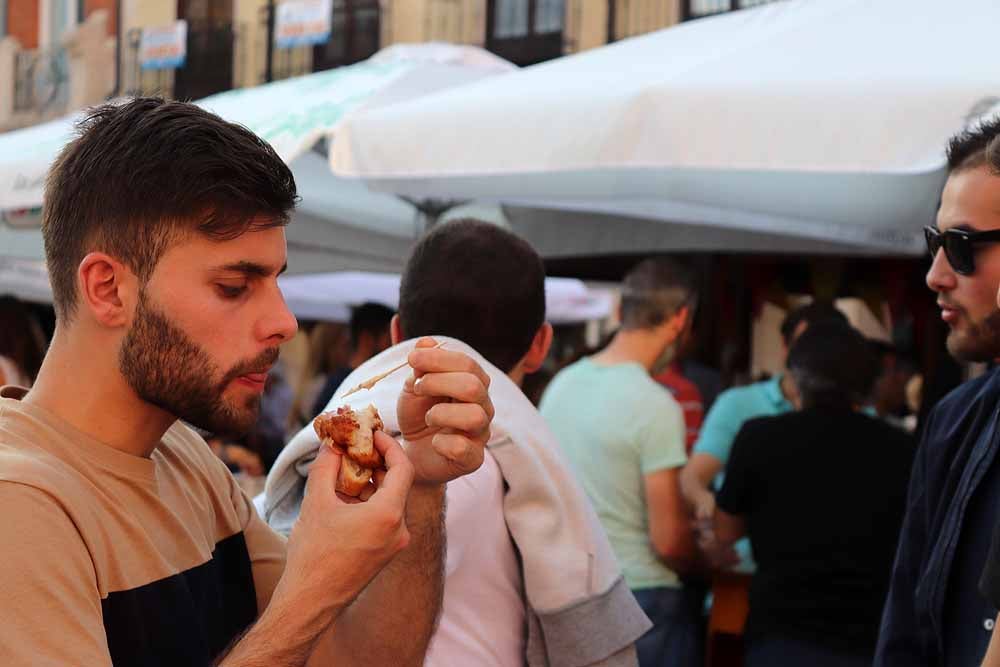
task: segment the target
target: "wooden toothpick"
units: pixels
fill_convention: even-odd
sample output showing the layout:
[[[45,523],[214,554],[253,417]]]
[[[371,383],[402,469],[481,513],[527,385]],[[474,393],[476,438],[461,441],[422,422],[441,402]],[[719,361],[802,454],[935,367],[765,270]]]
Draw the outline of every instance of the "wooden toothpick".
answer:
[[[404,367],[408,366],[408,362],[404,362],[391,369],[373,377],[361,383],[342,395],[342,399],[363,389],[369,390],[380,381]],[[423,349],[436,349],[443,348],[446,343],[442,342],[432,348],[420,348]]]

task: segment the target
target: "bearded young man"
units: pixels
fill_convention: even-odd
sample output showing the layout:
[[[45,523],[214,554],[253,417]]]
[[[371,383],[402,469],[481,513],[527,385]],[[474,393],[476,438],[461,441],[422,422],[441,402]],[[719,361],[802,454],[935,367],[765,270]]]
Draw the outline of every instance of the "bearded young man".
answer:
[[[952,667],[979,666],[986,650],[998,609],[976,590],[997,519],[1000,500],[1000,444],[997,439],[1000,369],[959,386],[938,404],[928,418],[912,472],[907,511],[882,622],[875,661],[877,667],[948,665]],[[943,320],[949,325],[948,350],[958,360],[987,362],[1000,356],[1000,312],[997,305],[997,289],[1000,279],[1000,177],[989,167],[988,154],[1000,135],[1000,121],[995,120],[952,138],[948,148],[949,176],[943,191],[935,227],[926,229],[927,241],[933,260],[926,283],[937,294]]]
[[[93,110],[55,163],[47,181],[43,231],[57,317],[51,348],[31,392],[7,386],[0,401],[0,548],[3,627],[0,631],[0,664],[12,667],[50,665],[230,665],[275,667],[306,664],[421,664],[441,599],[443,483],[479,468],[492,412],[483,371],[466,356],[443,350],[417,349],[408,358],[415,377],[400,394],[398,405],[407,452],[384,433],[375,436],[389,470],[363,495],[368,501],[350,505],[334,493],[341,457],[326,447],[314,462],[301,517],[287,543],[264,524],[221,462],[182,420],[212,432],[240,432],[255,423],[268,369],[296,328],[276,282],[286,263],[285,225],[297,197],[291,172],[270,147],[252,133],[189,104],[144,98]],[[431,408],[450,401],[447,412]]]

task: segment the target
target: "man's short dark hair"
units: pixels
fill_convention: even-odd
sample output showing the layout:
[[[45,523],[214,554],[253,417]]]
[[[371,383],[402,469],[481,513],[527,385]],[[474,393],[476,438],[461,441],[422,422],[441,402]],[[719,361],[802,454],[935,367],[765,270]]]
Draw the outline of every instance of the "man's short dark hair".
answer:
[[[685,265],[667,258],[653,258],[644,260],[635,266],[625,277],[622,284],[620,312],[623,330],[643,329],[652,328],[660,325],[674,315],[684,306],[692,304],[696,291],[695,283],[692,274]]]
[[[391,321],[396,312],[381,303],[367,302],[355,307],[352,311],[350,323],[352,344],[357,345],[363,333],[368,333],[374,338],[383,335],[388,334]]]
[[[438,334],[461,339],[503,372],[510,372],[528,351],[545,317],[544,265],[530,244],[509,231],[492,224],[472,219],[460,219],[438,226],[418,241],[404,269],[400,289],[399,312],[402,334],[407,338]]]
[[[952,173],[990,165],[994,171],[1000,171],[1000,115],[991,119],[983,121],[974,127],[963,131],[953,136],[949,141],[947,148],[948,172]]]
[[[786,346],[791,346],[797,329],[804,321],[809,328],[818,324],[831,322],[836,324],[849,325],[846,317],[832,302],[820,300],[793,309],[785,316],[780,328],[782,338]]]
[[[77,126],[78,136],[65,147],[50,170],[46,186],[42,229],[56,312],[63,320],[72,318],[76,301],[76,270],[86,254],[99,249],[123,261],[145,284],[168,245],[186,232],[197,232],[218,240],[234,239],[247,231],[285,225],[297,199],[292,172],[268,144],[244,127],[229,122],[194,105],[155,98],[137,98],[122,104],[107,104],[91,110]]]
[[[872,345],[860,332],[846,324],[827,321],[811,325],[796,341],[790,350],[787,365],[796,385],[804,407],[826,406],[843,408],[862,404],[868,399],[879,372],[878,358]]]

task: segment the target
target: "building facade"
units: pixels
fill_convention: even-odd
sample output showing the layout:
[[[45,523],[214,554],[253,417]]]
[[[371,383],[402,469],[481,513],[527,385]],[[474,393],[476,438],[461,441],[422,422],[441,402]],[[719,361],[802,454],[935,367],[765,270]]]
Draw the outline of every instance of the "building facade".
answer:
[[[114,89],[117,13],[114,0],[0,0],[0,131],[41,122],[106,98]]]
[[[179,99],[198,99],[214,93],[359,62],[390,44],[439,41],[481,46],[523,67],[701,17],[781,0],[0,0],[0,131],[40,122],[117,95],[158,94]],[[282,47],[274,35],[282,4],[311,2],[329,12],[330,37],[320,44]],[[186,55],[182,66],[171,68],[142,67],[141,51],[143,34],[175,26],[180,19],[186,23]]]

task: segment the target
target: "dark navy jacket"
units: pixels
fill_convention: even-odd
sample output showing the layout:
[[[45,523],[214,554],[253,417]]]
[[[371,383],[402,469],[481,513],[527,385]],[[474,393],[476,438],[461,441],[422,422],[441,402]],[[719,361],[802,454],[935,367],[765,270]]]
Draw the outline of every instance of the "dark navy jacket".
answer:
[[[1000,406],[1000,368],[960,386],[942,400],[930,414],[914,463],[908,495],[908,504],[880,631],[874,667],[978,667],[984,654],[996,609],[981,597],[975,586],[955,585],[958,579],[976,581],[986,560],[988,545],[998,514],[994,497],[1000,486],[1000,461],[998,454],[998,410]],[[958,562],[974,566],[968,573],[956,570]]]

